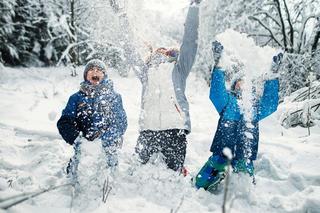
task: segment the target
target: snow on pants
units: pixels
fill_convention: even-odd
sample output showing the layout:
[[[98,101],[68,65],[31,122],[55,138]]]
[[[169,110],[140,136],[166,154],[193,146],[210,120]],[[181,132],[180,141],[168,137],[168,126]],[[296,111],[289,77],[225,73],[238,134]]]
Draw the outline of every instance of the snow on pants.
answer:
[[[180,170],[183,166],[186,154],[186,147],[187,143],[186,136],[186,130],[180,129],[171,129],[169,130],[155,131],[149,130],[141,131],[137,141],[136,152],[139,156],[140,159],[143,164],[147,163],[152,155],[160,152],[164,156],[164,160],[168,167],[169,168],[175,171]]]
[[[106,141],[101,141],[102,145],[102,147],[106,155],[106,161],[107,167],[114,167],[118,165],[118,152],[119,148],[121,148],[123,140],[123,138],[121,137],[111,143],[109,143]],[[73,146],[74,150],[74,155],[70,160],[66,169],[68,174],[70,173],[74,176],[76,176],[77,171],[81,156],[81,142],[80,140],[75,142]]]

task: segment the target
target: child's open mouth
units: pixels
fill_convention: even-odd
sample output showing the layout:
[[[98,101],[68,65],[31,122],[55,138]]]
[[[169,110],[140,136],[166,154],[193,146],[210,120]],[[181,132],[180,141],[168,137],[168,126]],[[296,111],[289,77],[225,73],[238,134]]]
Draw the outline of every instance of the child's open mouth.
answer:
[[[100,82],[100,78],[97,76],[93,76],[91,79],[94,81],[98,82],[99,80]]]

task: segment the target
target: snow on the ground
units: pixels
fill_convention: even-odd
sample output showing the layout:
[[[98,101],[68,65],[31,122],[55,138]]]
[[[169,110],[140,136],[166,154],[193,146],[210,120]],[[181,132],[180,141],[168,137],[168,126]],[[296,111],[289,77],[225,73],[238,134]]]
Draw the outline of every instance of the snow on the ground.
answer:
[[[120,167],[109,180],[112,188],[106,203],[101,202],[103,183],[108,174],[105,170],[99,142],[83,142],[81,163],[79,168],[81,189],[80,193],[73,199],[71,212],[147,212],[220,212],[224,193],[220,192],[216,195],[192,187],[190,179],[201,167],[210,155],[209,149],[217,124],[218,116],[208,98],[209,89],[203,81],[191,74],[187,82],[187,95],[190,105],[192,124],[192,132],[188,137],[186,165],[191,174],[185,178],[167,169],[158,158],[153,159],[154,164],[139,166],[132,156],[138,133],[138,123],[141,87],[139,82],[132,74],[127,78],[120,78],[117,73],[111,71],[109,75],[114,82],[116,88],[122,96],[129,123],[120,157]],[[79,68],[79,77],[70,77],[68,68],[28,69],[17,69],[5,68],[0,71],[0,114],[0,199],[24,192],[31,192],[68,182],[64,169],[73,152],[72,148],[61,139],[57,131],[56,122],[70,95],[76,92],[82,79],[82,68]],[[280,127],[276,113],[269,118],[261,122],[259,156],[255,163],[257,184],[253,186],[249,177],[231,174],[231,187],[227,207],[232,209],[228,212],[320,212],[320,172],[318,164],[320,157],[319,137],[320,133],[319,126],[311,127],[311,137],[306,137],[307,130],[302,128],[286,129]],[[27,213],[48,212],[70,212],[72,188],[66,187],[43,194],[6,211],[11,213],[22,212]]]

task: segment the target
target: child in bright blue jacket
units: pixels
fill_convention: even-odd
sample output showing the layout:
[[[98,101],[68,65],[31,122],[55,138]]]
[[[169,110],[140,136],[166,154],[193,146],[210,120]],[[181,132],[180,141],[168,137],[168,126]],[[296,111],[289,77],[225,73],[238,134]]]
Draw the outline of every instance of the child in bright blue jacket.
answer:
[[[212,155],[200,171],[196,178],[196,187],[210,190],[214,189],[220,181],[224,178],[228,159],[224,152],[224,148],[230,148],[233,157],[231,162],[234,172],[243,172],[253,176],[254,172],[253,162],[257,157],[259,137],[259,121],[265,118],[277,110],[279,98],[278,94],[279,88],[279,79],[275,79],[267,80],[264,85],[264,90],[260,99],[255,101],[252,107],[253,117],[249,126],[239,105],[242,90],[241,86],[242,82],[241,78],[236,80],[231,87],[230,91],[227,90],[225,84],[225,73],[223,69],[217,65],[222,52],[223,46],[218,42],[214,42],[213,49],[216,61],[216,65],[212,71],[212,75],[210,93],[210,99],[218,112],[220,116],[217,129],[210,149]],[[279,65],[281,55],[276,56],[274,64]]]
[[[95,59],[88,62],[84,71],[84,81],[80,85],[80,90],[69,98],[67,105],[63,111],[61,117],[58,121],[57,126],[60,134],[67,143],[74,146],[75,152],[75,156],[71,158],[67,168],[67,173],[76,172],[77,166],[79,162],[80,150],[80,140],[77,139],[80,133],[88,140],[92,141],[96,139],[101,139],[103,148],[106,153],[107,166],[112,167],[116,166],[118,163],[117,151],[122,143],[122,137],[126,130],[127,126],[127,119],[126,114],[123,108],[121,96],[117,93],[114,90],[112,81],[107,77],[105,64],[99,60]]]

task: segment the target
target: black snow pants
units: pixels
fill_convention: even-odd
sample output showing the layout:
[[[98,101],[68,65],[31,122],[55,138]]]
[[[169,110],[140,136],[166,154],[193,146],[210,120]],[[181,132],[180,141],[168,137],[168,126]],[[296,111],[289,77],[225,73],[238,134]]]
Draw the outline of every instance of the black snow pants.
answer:
[[[169,168],[175,171],[181,170],[185,161],[187,140],[186,139],[186,135],[187,131],[182,129],[170,129],[168,130],[155,131],[149,130],[141,131],[137,141],[136,152],[140,159],[143,164],[147,163],[152,155],[160,152],[164,156],[164,160],[168,167]]]

